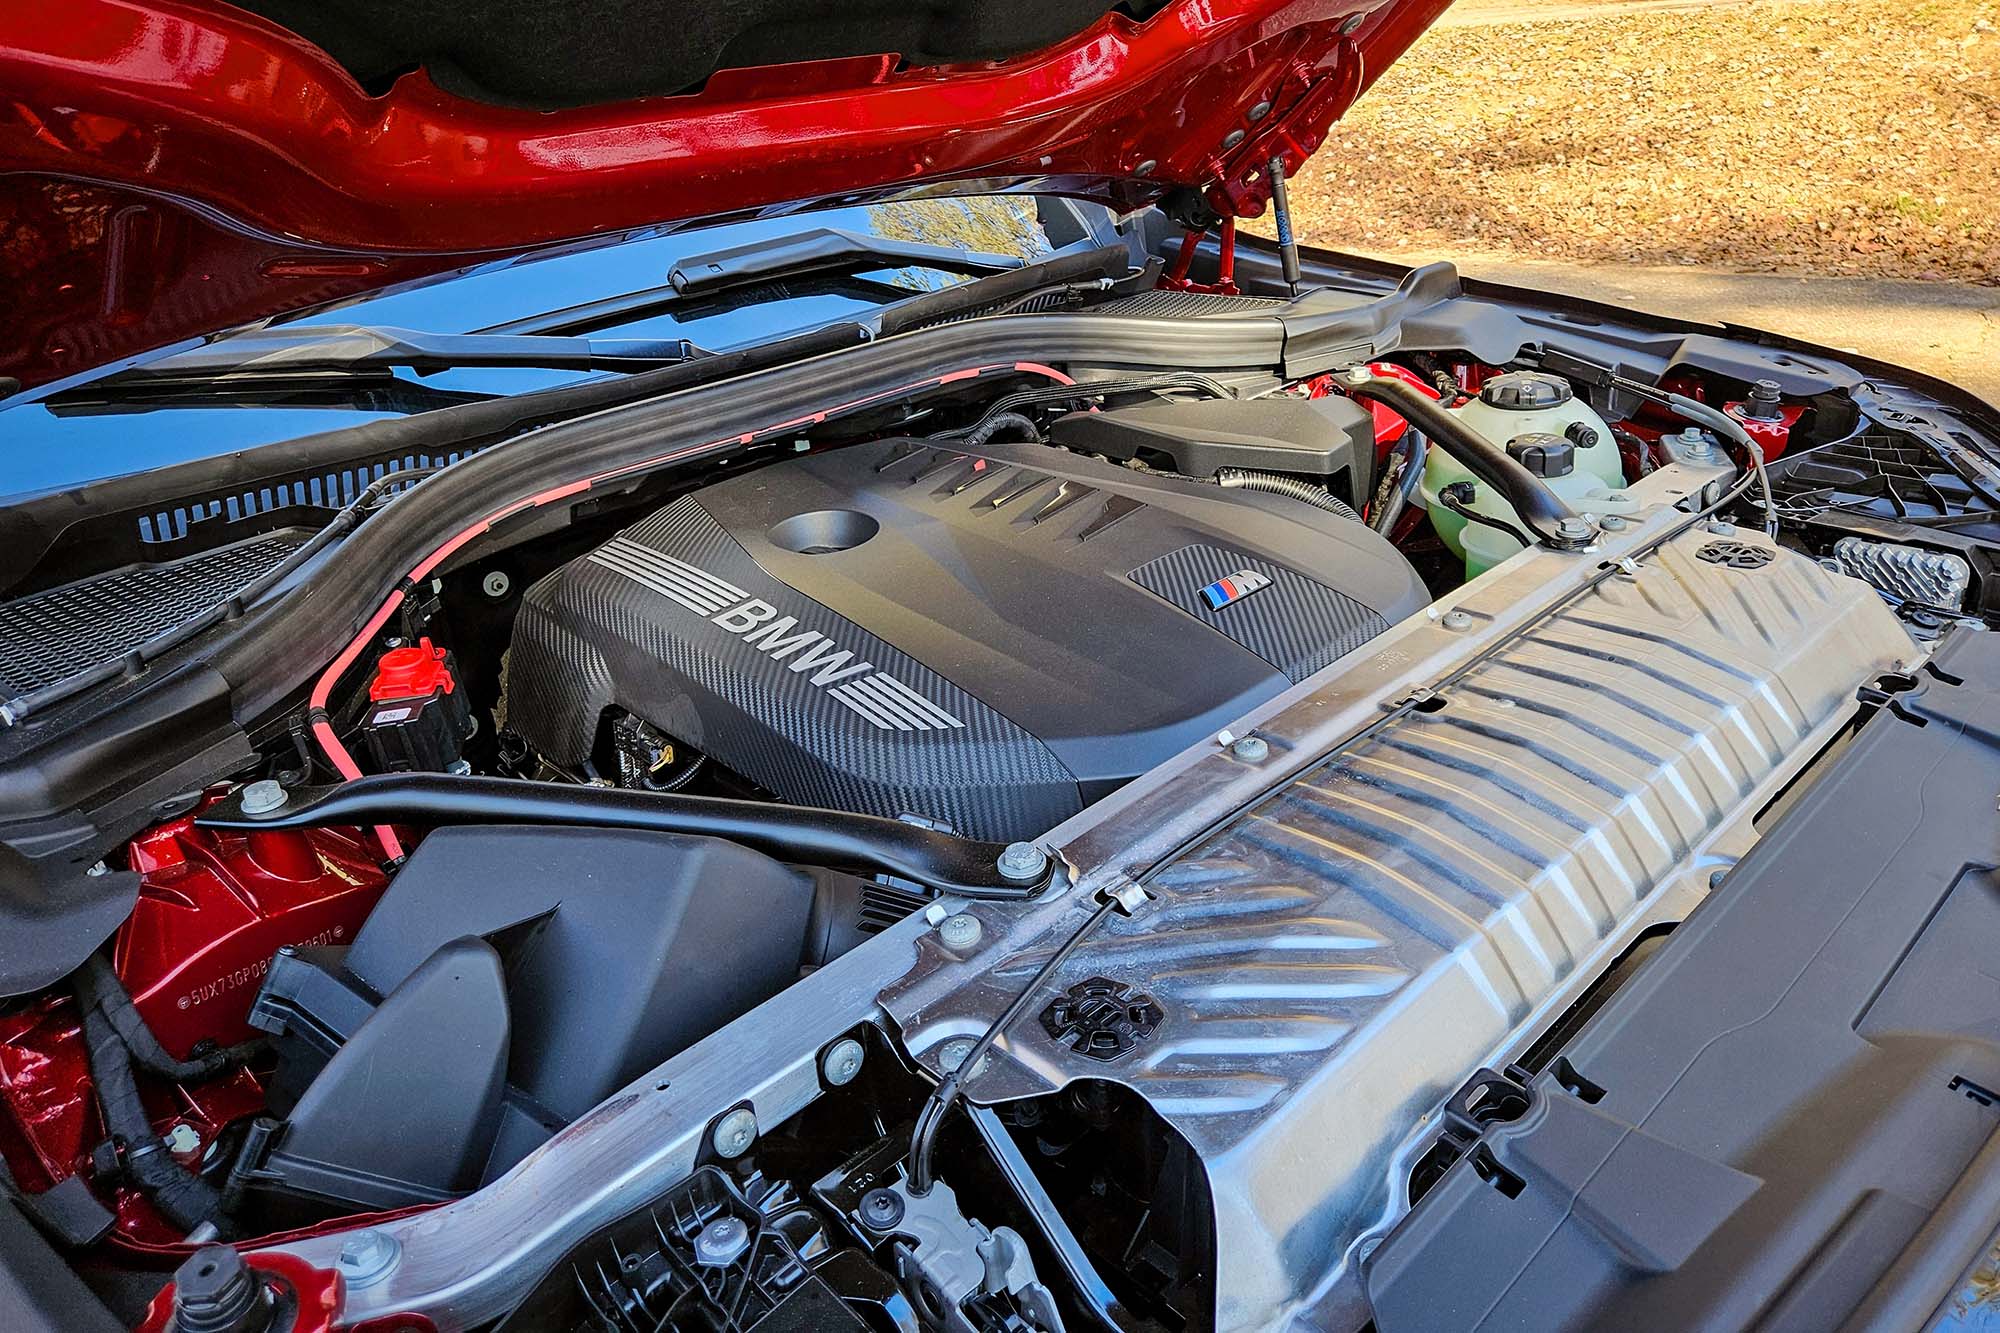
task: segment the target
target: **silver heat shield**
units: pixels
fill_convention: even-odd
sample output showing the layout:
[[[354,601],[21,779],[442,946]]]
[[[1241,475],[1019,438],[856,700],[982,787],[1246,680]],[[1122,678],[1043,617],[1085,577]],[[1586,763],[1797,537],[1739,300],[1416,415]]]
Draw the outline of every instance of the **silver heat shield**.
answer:
[[[1961,556],[1912,546],[1871,541],[1851,536],[1837,539],[1832,552],[1842,571],[1864,581],[1902,601],[1915,601],[1952,611],[1961,611],[1972,574],[1968,562]]]
[[[1216,1212],[1218,1328],[1269,1328],[1310,1312],[1337,1328],[1363,1322],[1354,1273],[1367,1249],[1406,1207],[1407,1174],[1434,1109],[1479,1066],[1504,1064],[1648,923],[1680,918],[1754,836],[1748,822],[1852,710],[1856,684],[1914,658],[1911,642],[1870,588],[1748,534],[1694,530],[1505,644],[1431,702],[1289,780],[1152,872],[1133,859],[1107,867],[1097,854],[1107,830],[1149,807],[1144,798],[1068,850],[1079,867],[1133,873],[1155,897],[1143,911],[1113,921],[1078,949],[1050,988],[1103,976],[1149,995],[1165,1015],[1150,1039],[1116,1062],[1084,1057],[1024,1021],[1007,1035],[1007,1062],[974,1082],[970,1096],[990,1102],[1057,1089],[1075,1079],[1111,1079],[1136,1091],[1191,1144],[1207,1170]],[[996,944],[961,964],[935,951],[886,1003],[915,1050],[982,1028],[1083,909],[1014,914],[980,905]],[[1469,588],[1449,622],[1412,626],[1399,644],[1370,646],[1381,679],[1393,680],[1453,637],[1477,640],[1508,614],[1505,588],[1521,576],[1547,581],[1560,555],[1533,553]],[[1394,688],[1351,701],[1327,689],[1270,719],[1257,733],[1297,755],[1396,696]],[[1168,784],[1184,804],[1198,768]],[[1210,765],[1245,767],[1220,748]]]

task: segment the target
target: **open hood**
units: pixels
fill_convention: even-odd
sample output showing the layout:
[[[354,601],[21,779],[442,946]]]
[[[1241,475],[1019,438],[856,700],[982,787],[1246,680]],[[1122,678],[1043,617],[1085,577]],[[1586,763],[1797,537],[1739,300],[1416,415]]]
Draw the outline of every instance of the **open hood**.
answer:
[[[1180,186],[1220,215],[1261,213],[1274,156],[1294,169],[1367,85],[1450,3],[1443,0],[1080,0],[946,0],[921,6],[826,0],[735,0],[706,6],[657,0],[358,0],[71,0],[0,8],[0,272],[16,302],[0,342],[0,372],[36,382],[248,320],[559,240],[836,197],[878,197],[925,189],[1039,186],[1135,207]]]

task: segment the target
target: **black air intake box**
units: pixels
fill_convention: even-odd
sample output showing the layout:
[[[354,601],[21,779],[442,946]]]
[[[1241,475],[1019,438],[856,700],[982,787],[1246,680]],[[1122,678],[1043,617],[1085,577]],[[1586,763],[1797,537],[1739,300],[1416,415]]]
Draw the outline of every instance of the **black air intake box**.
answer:
[[[524,595],[507,668],[508,722],[549,758],[572,765],[589,755],[605,709],[619,706],[791,802],[939,820],[972,837],[1030,838],[1351,650],[1429,600],[1410,564],[1368,528],[1292,499],[1149,475],[1038,445],[988,445],[972,451],[893,440],[791,459],[692,493],[539,582]]]

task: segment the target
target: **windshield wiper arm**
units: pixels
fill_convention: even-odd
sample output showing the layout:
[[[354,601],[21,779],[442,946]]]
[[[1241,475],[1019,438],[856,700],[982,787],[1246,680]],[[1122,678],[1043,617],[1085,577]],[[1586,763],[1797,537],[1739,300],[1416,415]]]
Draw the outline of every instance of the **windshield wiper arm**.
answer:
[[[897,268],[914,266],[974,275],[997,273],[1024,267],[1024,260],[1018,256],[971,251],[956,246],[928,244],[863,234],[836,228],[819,228],[684,258],[669,273],[673,290],[683,297],[814,272],[869,267]]]
[[[645,370],[689,360],[704,353],[684,339],[628,340],[546,335],[432,333],[389,327],[350,325],[286,325],[238,333],[135,367],[118,376],[122,379],[208,379],[232,375],[283,375],[324,371],[346,372],[399,367],[425,371],[480,367],[507,367],[586,370]]]

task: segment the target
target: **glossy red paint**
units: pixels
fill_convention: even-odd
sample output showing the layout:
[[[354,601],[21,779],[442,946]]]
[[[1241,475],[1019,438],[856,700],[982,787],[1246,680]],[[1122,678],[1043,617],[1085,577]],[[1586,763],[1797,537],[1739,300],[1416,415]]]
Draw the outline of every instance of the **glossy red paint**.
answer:
[[[442,92],[420,71],[371,98],[316,46],[240,10],[193,0],[73,0],[0,6],[0,171],[12,172],[0,204],[27,247],[65,260],[45,279],[29,270],[15,300],[72,341],[94,340],[96,360],[295,306],[302,291],[351,292],[491,254],[663,221],[737,213],[795,201],[892,193],[952,180],[973,188],[1043,184],[1135,205],[1176,184],[1197,189],[1224,215],[1254,215],[1265,207],[1269,158],[1301,161],[1350,103],[1450,2],[1433,0],[1177,0],[1142,24],[1114,14],[1064,42],[1007,62],[900,70],[885,56],[720,73],[698,94],[547,113],[477,104]],[[8,372],[38,379],[87,359],[63,345],[2,347]],[[219,299],[177,301],[147,285],[186,282],[192,250]],[[67,213],[59,181],[109,192]]]
[[[289,1254],[278,1252],[245,1252],[245,1265],[262,1275],[262,1281],[282,1287],[293,1299],[293,1312],[287,1333],[330,1333],[338,1327],[336,1320],[344,1281],[335,1270],[317,1268]],[[170,1284],[156,1295],[135,1333],[167,1333],[175,1327],[173,1312],[174,1289]],[[426,1317],[401,1320],[398,1326],[408,1328],[411,1333],[431,1333],[433,1326]],[[350,1328],[346,1333],[379,1333],[372,1320],[369,1324]]]
[[[1757,442],[1767,462],[1780,457],[1788,446],[1791,432],[1806,410],[1802,404],[1780,404],[1776,420],[1768,420],[1750,415],[1751,404],[1744,402],[1731,402],[1724,405],[1724,411],[1741,425],[1747,434]]]
[[[1378,462],[1399,442],[1409,426],[1402,416],[1372,400],[1368,404],[1373,424],[1374,440]],[[1369,363],[1369,368],[1374,374],[1394,377],[1434,399],[1441,398],[1437,386],[1402,365],[1386,362]],[[1320,375],[1304,381],[1302,385],[1309,397],[1318,398],[1341,392],[1337,380],[1333,375]]]
[[[104,1139],[74,1004],[67,996],[50,996],[0,1018],[0,1151],[26,1191],[36,1194],[87,1168],[90,1151]],[[247,1070],[239,1069],[198,1086],[178,1085],[141,1075],[141,1094],[157,1132],[164,1136],[192,1131],[191,1149],[175,1154],[184,1166],[196,1166],[225,1126],[265,1108],[262,1080]],[[112,1237],[123,1246],[148,1250],[178,1246],[182,1233],[162,1218],[139,1192],[122,1187],[98,1193],[116,1217]]]
[[[350,830],[265,831],[241,835],[194,828],[191,815],[150,829],[130,845],[131,866],[142,875],[138,902],[116,940],[113,960],[139,1011],[170,1054],[185,1059],[199,1040],[227,1046],[254,1036],[245,1019],[271,957],[282,946],[347,944],[380,896],[387,882],[372,845]]]
[[[387,882],[362,834],[352,830],[273,831],[245,836],[195,829],[190,815],[149,830],[129,846],[130,867],[142,875],[139,903],[114,944],[114,963],[144,1019],[172,1056],[187,1058],[198,1043],[232,1044],[254,1035],[244,1019],[272,954],[282,945],[346,942],[378,899]],[[0,1132],[0,1151],[26,1190],[38,1192],[83,1169],[103,1135],[74,1004],[66,995],[54,994],[0,1017]],[[239,1069],[199,1085],[174,1084],[140,1074],[141,1092],[157,1133],[192,1132],[191,1146],[177,1157],[195,1167],[227,1125],[265,1109],[264,1081],[251,1070]],[[115,1238],[130,1248],[177,1254],[181,1237],[138,1192],[119,1188],[104,1198],[116,1215]]]

